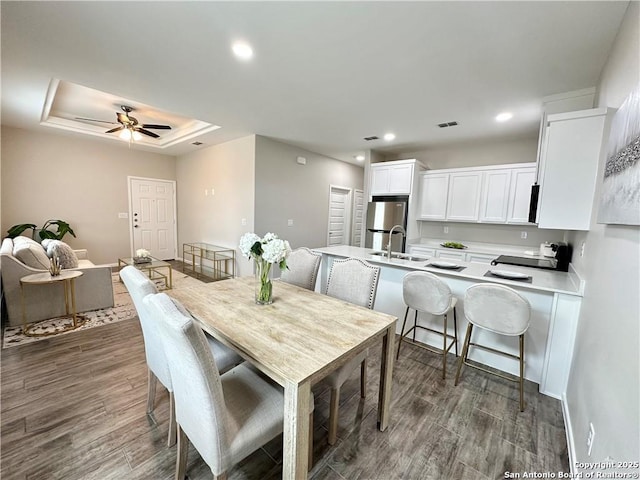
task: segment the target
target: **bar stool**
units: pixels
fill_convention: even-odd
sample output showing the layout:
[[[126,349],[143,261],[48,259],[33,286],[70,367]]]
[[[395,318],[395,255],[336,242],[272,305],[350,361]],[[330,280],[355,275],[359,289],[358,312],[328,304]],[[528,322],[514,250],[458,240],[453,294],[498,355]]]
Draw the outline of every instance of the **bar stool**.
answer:
[[[531,309],[530,302],[513,289],[502,285],[487,283],[473,285],[466,290],[464,300],[464,310],[468,323],[462,354],[460,358],[456,374],[455,385],[457,385],[463,364],[509,380],[515,379],[489,370],[467,362],[469,346],[477,347],[488,351],[519,360],[520,376],[519,380],[520,400],[520,411],[524,411],[524,335],[530,324]],[[519,356],[478,344],[470,341],[474,325],[501,335],[519,337]]]
[[[416,346],[442,355],[442,378],[446,379],[446,355],[455,344],[455,355],[458,356],[457,322],[455,306],[457,302],[457,298],[453,296],[448,285],[433,274],[426,272],[417,272],[408,273],[403,279],[403,294],[404,302],[407,306],[403,323],[396,359],[399,359],[400,349],[404,338],[413,331],[413,341]],[[415,343],[415,335],[418,328],[443,336],[443,346],[441,350],[424,345]],[[443,330],[439,331],[429,327],[418,325],[418,312],[422,312],[437,316],[443,316],[444,322]],[[404,331],[410,308],[415,310],[414,325],[405,333]],[[454,329],[453,336],[447,332],[447,315],[453,310]],[[451,338],[451,342],[447,347],[447,341]]]

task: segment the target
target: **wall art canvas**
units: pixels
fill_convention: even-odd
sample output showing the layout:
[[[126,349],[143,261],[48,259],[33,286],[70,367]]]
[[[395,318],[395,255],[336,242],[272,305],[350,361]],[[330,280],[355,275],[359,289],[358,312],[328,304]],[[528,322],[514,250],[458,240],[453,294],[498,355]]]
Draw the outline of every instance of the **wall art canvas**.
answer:
[[[640,83],[630,94],[612,119],[610,134],[606,149],[606,159],[600,205],[598,213],[598,223],[631,225],[640,225]]]

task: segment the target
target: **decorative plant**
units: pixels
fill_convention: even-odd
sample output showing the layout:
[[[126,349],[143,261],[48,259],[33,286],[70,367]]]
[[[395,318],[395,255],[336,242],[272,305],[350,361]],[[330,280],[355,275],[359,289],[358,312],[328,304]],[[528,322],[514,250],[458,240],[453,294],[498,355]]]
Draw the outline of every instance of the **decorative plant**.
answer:
[[[76,237],[75,233],[68,223],[62,220],[50,219],[45,222],[42,227],[38,230],[37,229],[37,225],[33,224],[21,224],[12,226],[7,232],[9,238],[14,238],[22,234],[25,230],[32,229],[32,238],[35,239],[36,232],[37,230],[40,239],[40,241],[46,239],[53,239],[60,240],[68,233],[74,237]],[[56,231],[49,230],[55,226]]]
[[[242,255],[249,259],[254,259],[256,266],[256,276],[258,280],[256,288],[256,303],[261,304],[268,304],[272,303],[272,284],[270,274],[271,266],[276,263],[281,270],[287,269],[286,258],[291,251],[291,248],[288,241],[279,239],[277,235],[273,233],[267,233],[262,239],[254,233],[246,233],[241,237],[239,245]]]

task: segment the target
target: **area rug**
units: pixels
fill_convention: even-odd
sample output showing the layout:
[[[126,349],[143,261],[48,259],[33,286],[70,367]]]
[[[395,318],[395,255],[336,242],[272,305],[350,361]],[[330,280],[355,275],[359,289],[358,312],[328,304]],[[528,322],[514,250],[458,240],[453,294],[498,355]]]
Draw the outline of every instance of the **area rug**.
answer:
[[[56,337],[104,325],[118,322],[136,317],[137,313],[124,284],[120,281],[118,273],[113,273],[112,277],[114,297],[114,307],[81,313],[86,319],[84,324],[76,329],[42,337],[32,337],[23,335],[21,326],[7,326],[4,330],[2,348],[7,348],[22,345]],[[69,323],[68,319],[55,318],[36,323],[38,324],[30,330],[34,333],[56,332]],[[172,275],[173,288],[184,288],[189,285],[200,283],[199,281],[173,269]],[[160,284],[158,288],[163,288],[165,284]]]

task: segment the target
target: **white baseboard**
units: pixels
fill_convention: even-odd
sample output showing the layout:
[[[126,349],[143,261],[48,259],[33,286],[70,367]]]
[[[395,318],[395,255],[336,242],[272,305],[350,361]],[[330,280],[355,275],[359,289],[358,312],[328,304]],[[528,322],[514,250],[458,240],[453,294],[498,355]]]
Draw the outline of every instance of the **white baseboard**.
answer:
[[[571,420],[568,405],[567,396],[566,398],[566,392],[562,394],[561,402],[564,421],[567,446],[568,453],[569,457],[569,465],[571,474],[574,475],[575,473],[574,467],[576,463],[576,457],[575,444]]]

